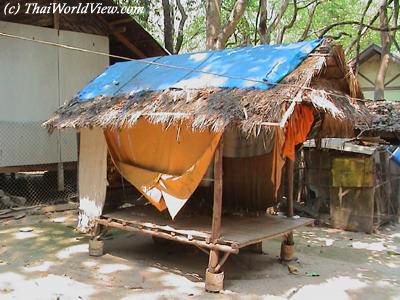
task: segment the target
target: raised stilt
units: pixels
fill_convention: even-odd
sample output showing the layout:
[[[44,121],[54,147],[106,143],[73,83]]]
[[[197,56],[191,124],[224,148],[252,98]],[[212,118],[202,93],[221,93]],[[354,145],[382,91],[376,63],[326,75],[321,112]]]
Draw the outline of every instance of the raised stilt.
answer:
[[[214,182],[213,211],[212,222],[211,243],[216,243],[220,235],[221,226],[222,204],[223,171],[223,166],[222,162],[223,158],[223,142],[222,137],[216,150],[214,158]],[[223,289],[223,283],[224,273],[217,268],[219,263],[220,255],[219,250],[210,250],[208,267],[206,271],[205,282],[205,287],[206,291],[213,292],[218,292]]]
[[[91,238],[89,241],[89,255],[92,256],[102,256],[104,253],[104,241],[100,239],[107,233],[108,229],[108,227],[104,225],[100,224],[97,223],[93,229]]]
[[[293,218],[294,214],[294,205],[293,201],[294,197],[293,193],[294,179],[294,171],[295,159],[293,160],[287,159],[287,180],[288,184],[287,207],[287,218]],[[281,247],[281,252],[280,256],[281,260],[288,261],[292,260],[294,257],[294,245],[293,232],[288,232],[285,236],[282,242]]]

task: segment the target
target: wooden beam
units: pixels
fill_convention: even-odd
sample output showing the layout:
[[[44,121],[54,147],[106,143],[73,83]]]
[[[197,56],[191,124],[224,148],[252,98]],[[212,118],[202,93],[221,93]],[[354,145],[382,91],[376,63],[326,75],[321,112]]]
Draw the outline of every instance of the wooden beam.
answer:
[[[375,83],[370,80],[370,79],[360,72],[358,72],[359,77],[360,76],[369,83],[373,86],[375,86]]]
[[[385,83],[385,88],[391,83],[395,80],[400,77],[400,73],[399,73],[396,75],[388,81]]]
[[[130,17],[126,17],[128,18],[124,18],[112,21],[108,23],[110,26],[114,26],[126,24],[131,22],[134,20]]]
[[[119,27],[114,27],[113,30],[113,34],[116,33],[125,33],[127,29],[126,26],[117,26]]]
[[[125,46],[140,58],[145,58],[146,56],[145,54],[132,43],[121,33],[119,32],[113,32],[113,35]]]
[[[396,91],[400,90],[400,86],[386,86],[385,89],[385,91]],[[362,87],[360,88],[364,91],[374,91],[375,88],[373,87]]]
[[[113,35],[126,47],[136,55],[140,58],[144,58],[147,56],[138,48],[127,38],[120,32],[114,32],[114,30],[113,26],[108,23],[106,19],[102,16],[98,15],[99,20],[108,28],[109,32]]]
[[[214,185],[213,208],[212,224],[211,237],[211,243],[215,244],[220,236],[221,227],[222,205],[223,178],[223,137],[222,136],[219,144],[215,152],[214,159]],[[208,269],[209,269],[209,272],[213,273],[217,272],[216,269],[218,265],[219,255],[218,251],[214,250],[211,250],[210,253]]]

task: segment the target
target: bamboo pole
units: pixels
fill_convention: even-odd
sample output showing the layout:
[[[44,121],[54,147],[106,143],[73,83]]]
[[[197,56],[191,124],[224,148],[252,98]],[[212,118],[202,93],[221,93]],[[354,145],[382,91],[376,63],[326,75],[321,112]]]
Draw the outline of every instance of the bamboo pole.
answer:
[[[227,245],[215,244],[209,244],[204,241],[196,240],[188,240],[186,237],[178,235],[171,235],[171,233],[159,232],[153,229],[145,228],[140,228],[131,224],[124,225],[114,221],[110,221],[105,219],[97,219],[96,222],[103,225],[128,231],[134,232],[138,232],[151,235],[157,237],[186,244],[194,245],[194,246],[213,250],[216,252],[220,251],[235,254],[239,253],[239,249]]]
[[[214,158],[214,185],[213,208],[212,224],[211,239],[211,243],[215,244],[220,236],[221,224],[222,206],[223,172],[223,139],[222,136],[215,153]],[[208,270],[212,273],[216,272],[216,268],[218,264],[219,256],[219,252],[213,248],[210,252]]]

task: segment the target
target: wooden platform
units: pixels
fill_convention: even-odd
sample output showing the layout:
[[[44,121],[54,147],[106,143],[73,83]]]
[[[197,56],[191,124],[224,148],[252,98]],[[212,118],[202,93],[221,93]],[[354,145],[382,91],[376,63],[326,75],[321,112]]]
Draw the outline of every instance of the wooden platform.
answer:
[[[142,207],[134,207],[122,209],[102,215],[97,221],[99,224],[131,231],[137,231],[184,243],[191,244],[200,247],[219,250],[225,252],[238,253],[240,248],[282,235],[299,227],[313,223],[313,219],[303,218],[287,218],[283,216],[277,216],[265,215],[256,217],[246,216],[234,216],[232,215],[222,216],[222,222],[221,235],[216,244],[210,244],[211,228],[211,216],[181,216],[175,220],[171,220],[167,214],[162,214],[150,205]]]

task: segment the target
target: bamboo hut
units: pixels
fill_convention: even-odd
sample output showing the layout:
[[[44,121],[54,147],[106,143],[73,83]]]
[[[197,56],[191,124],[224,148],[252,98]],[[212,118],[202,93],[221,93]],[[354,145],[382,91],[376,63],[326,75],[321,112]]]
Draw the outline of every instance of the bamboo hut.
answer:
[[[371,233],[377,230],[380,226],[393,221],[398,221],[400,214],[400,191],[399,186],[400,176],[400,166],[392,152],[400,145],[400,127],[398,123],[400,115],[400,103],[394,101],[372,100],[363,102],[371,115],[371,123],[358,122],[355,126],[357,138],[346,139],[342,138],[325,138],[318,141],[310,140],[304,143],[304,178],[299,184],[299,192],[304,205],[302,209],[314,217],[324,219],[324,213],[329,214],[329,223],[334,228]]]
[[[154,58],[117,64],[109,68],[87,86],[69,103],[59,108],[55,115],[44,124],[50,131],[56,128],[76,128],[81,134],[79,168],[80,214],[79,227],[84,230],[94,227],[94,240],[99,239],[106,229],[112,227],[138,232],[196,246],[209,255],[209,264],[206,273],[206,290],[217,291],[222,288],[223,274],[220,269],[230,254],[237,254],[241,248],[259,244],[264,240],[284,235],[282,258],[289,258],[293,243],[292,229],[312,223],[311,219],[293,217],[293,164],[297,146],[310,137],[353,136],[353,119],[367,122],[368,116],[361,103],[354,99],[362,96],[356,81],[346,67],[342,48],[325,39],[285,45],[269,45]],[[106,190],[106,159],[108,150],[118,171],[153,205],[139,205],[106,213],[102,212]],[[198,203],[192,196],[203,179],[213,182],[213,196],[206,199],[212,208],[211,213],[203,214],[198,210],[187,213],[180,210],[188,200],[190,205]],[[288,168],[288,207],[286,216],[266,215],[266,208],[274,204],[281,181],[285,160]],[[213,159],[213,174],[211,180],[207,170]]]

